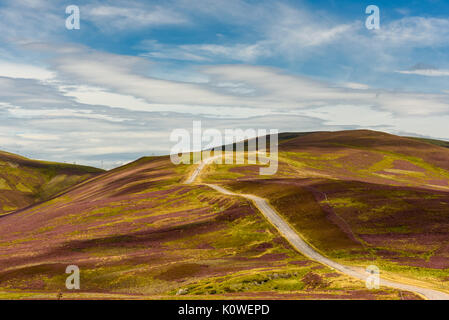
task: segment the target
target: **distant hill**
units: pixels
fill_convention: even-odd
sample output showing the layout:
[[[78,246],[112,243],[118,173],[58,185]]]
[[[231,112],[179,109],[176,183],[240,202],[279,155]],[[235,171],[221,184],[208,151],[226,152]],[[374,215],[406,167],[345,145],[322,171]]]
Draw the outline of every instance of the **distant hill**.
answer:
[[[438,140],[434,139],[422,138],[413,137],[409,137],[409,138],[418,140],[424,142],[425,142],[439,146],[449,148],[449,141]]]
[[[432,140],[433,144],[426,140],[398,136],[382,132],[367,130],[350,130],[335,132],[320,132],[312,133],[285,141],[280,143],[279,149],[284,152],[301,152],[296,157],[302,158],[313,167],[313,161],[318,162],[317,170],[338,178],[367,179],[371,182],[383,183],[385,179],[392,181],[424,185],[427,183],[432,184],[430,180],[441,179],[446,179],[449,168],[449,150],[441,147],[444,141]],[[444,182],[442,186],[448,186]],[[379,178],[374,181],[373,177]]]
[[[46,200],[74,185],[103,172],[103,170],[91,167],[60,163],[48,162],[32,160],[15,154],[0,151],[0,215],[23,208],[40,201]]]

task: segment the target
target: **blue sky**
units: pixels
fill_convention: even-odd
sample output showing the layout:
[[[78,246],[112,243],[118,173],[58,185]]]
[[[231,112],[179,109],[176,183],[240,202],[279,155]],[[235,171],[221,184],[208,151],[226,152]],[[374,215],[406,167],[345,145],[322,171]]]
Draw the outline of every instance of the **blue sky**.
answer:
[[[0,149],[42,159],[82,163],[110,168],[145,155],[168,153],[173,144],[169,140],[170,131],[179,128],[191,129],[193,120],[202,120],[204,128],[260,128],[290,131],[338,130],[366,128],[399,134],[449,139],[449,1],[245,1],[241,0],[103,1],[86,1],[2,0],[0,6]],[[76,4],[80,8],[81,30],[65,29],[65,7]],[[380,7],[380,30],[369,30],[365,28],[366,8],[369,4]]]

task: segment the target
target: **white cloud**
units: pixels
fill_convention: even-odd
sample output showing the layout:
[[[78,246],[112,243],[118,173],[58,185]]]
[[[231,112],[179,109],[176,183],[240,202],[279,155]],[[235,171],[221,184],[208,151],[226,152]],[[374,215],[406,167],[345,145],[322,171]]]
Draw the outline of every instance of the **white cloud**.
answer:
[[[69,119],[80,118],[104,120],[112,122],[123,122],[129,119],[95,113],[91,110],[85,109],[71,109],[67,108],[47,109],[30,109],[19,107],[9,107],[8,111],[12,116],[24,118],[30,118],[32,119],[41,117],[50,118],[65,118]]]
[[[25,39],[44,39],[57,32],[65,28],[65,15],[64,17],[62,6],[47,1],[33,0],[27,0],[25,1],[8,1],[0,7],[0,30],[3,30],[0,34],[0,39],[4,39],[8,43],[13,43]]]
[[[219,117],[238,118],[251,116],[255,114],[254,108],[235,107],[231,106],[224,108],[219,108],[206,105],[171,104],[165,103],[147,103],[144,99],[135,97],[130,95],[121,94],[110,92],[100,88],[85,86],[68,86],[61,89],[65,92],[66,96],[75,98],[78,103],[92,105],[104,106],[125,109],[131,111],[158,112],[172,112]],[[256,114],[263,115],[273,113],[268,109],[259,108]]]
[[[212,101],[223,104],[237,103],[236,100],[226,96],[215,93],[196,84],[176,82],[153,78],[142,75],[142,68],[149,70],[145,60],[133,57],[99,53],[94,53],[90,54],[78,55],[76,60],[71,57],[66,55],[56,61],[56,68],[65,78],[95,86],[108,89],[110,91],[145,99],[149,102],[154,103],[183,104],[191,104],[195,105],[202,104]],[[141,71],[136,72],[137,68]]]
[[[324,120],[326,125],[335,125],[339,126],[344,125],[348,125],[364,127],[372,127],[381,124],[385,126],[390,126],[394,120],[391,112],[382,111],[376,110],[369,106],[341,105],[336,105],[334,106],[329,106],[303,111],[302,114]],[[352,115],[358,114],[357,119]]]
[[[56,141],[61,139],[58,136],[49,134],[41,133],[20,133],[16,135],[18,136],[25,139],[41,141],[50,141],[48,140]]]
[[[409,132],[417,135],[428,136],[432,136],[437,138],[449,140],[449,134],[447,130],[447,123],[449,120],[449,115],[440,116],[438,117],[432,116],[424,117],[417,115],[411,115],[398,117],[390,112],[374,109],[368,106],[366,107],[346,105],[338,105],[336,106],[319,108],[302,112],[302,114],[322,120],[325,125],[333,126],[358,127],[376,130],[381,130],[393,133]],[[359,116],[354,117],[354,113]]]
[[[160,6],[145,5],[141,3],[130,1],[117,6],[111,5],[89,5],[82,7],[84,17],[91,22],[101,27],[103,31],[109,31],[109,32],[118,30],[125,31],[131,29],[135,29],[147,27],[170,25],[180,25],[189,23],[188,18],[182,14],[170,9]]]
[[[141,55],[152,58],[194,61],[199,62],[211,62],[219,60],[253,62],[262,57],[272,55],[268,48],[263,43],[247,44],[217,45],[218,44],[206,44],[170,46],[156,43],[153,41],[145,41],[138,47],[150,50],[146,53]]]
[[[162,106],[166,111],[194,113],[202,108],[206,114],[228,113],[230,108],[252,108],[254,116],[278,112],[289,112],[300,109],[340,104],[371,106],[398,114],[419,114],[424,115],[449,112],[449,101],[446,94],[429,94],[382,90],[371,90],[365,85],[357,83],[346,83],[341,87],[336,87],[329,83],[317,81],[306,77],[290,75],[275,69],[244,65],[203,66],[199,71],[210,80],[202,83],[193,83],[167,80],[148,76],[151,72],[151,65],[141,58],[92,52],[78,55],[76,60],[67,55],[56,60],[55,66],[58,73],[64,80],[74,82],[75,88],[78,82],[98,89],[81,90],[80,88],[64,93],[77,98],[79,102],[105,105],[143,111],[160,111]]]
[[[378,30],[376,32],[377,40],[385,43],[391,46],[400,47],[404,46],[413,47],[435,47],[446,46],[449,40],[449,19],[417,17],[406,17],[401,19],[392,21],[391,23],[384,25]]]
[[[185,9],[190,12],[194,9],[198,12],[227,22],[242,27],[247,32],[252,34],[251,42],[223,43],[226,39],[218,39],[218,43],[169,45],[158,43],[153,40],[144,40],[138,48],[149,50],[143,56],[155,58],[196,61],[201,62],[228,61],[255,62],[259,59],[269,57],[280,56],[295,57],[312,53],[313,49],[337,43],[344,39],[349,41],[360,28],[361,23],[357,22],[347,23],[334,23],[323,17],[314,20],[312,13],[304,9],[300,10],[284,4],[266,2],[262,5],[252,4],[242,1],[217,1],[212,4],[207,1],[196,1],[190,7]],[[245,12],[252,12],[246,15]]]
[[[418,69],[416,70],[411,70],[395,71],[398,73],[404,74],[408,74],[433,77],[449,76],[449,70],[428,69]]]
[[[370,88],[371,87],[365,84],[352,82],[344,82],[346,83],[342,83],[341,86],[346,88],[360,90],[366,90]]]
[[[20,78],[24,79],[47,80],[54,78],[55,74],[47,69],[30,65],[0,61],[0,77]]]
[[[133,96],[120,94],[106,91],[100,88],[85,86],[61,86],[60,88],[65,94],[67,96],[75,98],[77,102],[90,105],[100,105],[137,111],[153,111],[151,105],[140,99]]]

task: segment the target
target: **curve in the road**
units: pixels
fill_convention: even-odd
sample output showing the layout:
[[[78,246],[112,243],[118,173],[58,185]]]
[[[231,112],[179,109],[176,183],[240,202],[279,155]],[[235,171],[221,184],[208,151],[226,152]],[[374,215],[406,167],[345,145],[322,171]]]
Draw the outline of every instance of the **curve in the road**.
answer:
[[[290,226],[269,204],[265,199],[251,194],[240,194],[229,191],[220,186],[213,184],[204,184],[223,194],[235,196],[240,196],[251,200],[272,225],[289,241],[294,248],[307,257],[341,272],[349,276],[365,281],[369,275],[363,273],[329,259],[320,254],[304,241]],[[401,290],[414,292],[430,300],[449,300],[449,294],[439,291],[402,283],[381,279],[379,284],[381,285]],[[201,162],[190,176],[185,183],[192,184],[200,174],[203,169],[218,157],[211,157]]]

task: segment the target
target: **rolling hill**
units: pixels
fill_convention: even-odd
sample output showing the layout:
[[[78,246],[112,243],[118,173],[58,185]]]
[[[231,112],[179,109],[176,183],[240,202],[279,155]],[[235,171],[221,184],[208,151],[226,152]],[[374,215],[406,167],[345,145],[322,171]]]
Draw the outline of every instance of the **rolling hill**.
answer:
[[[103,172],[103,170],[90,167],[60,163],[56,163],[32,160],[13,154],[0,151],[0,215],[24,208],[35,203],[46,200],[71,187],[85,180]]]
[[[182,183],[195,166],[174,166],[168,157],[144,158],[90,180],[51,200],[13,214],[0,218],[0,298],[55,298],[58,292],[69,298],[173,298],[180,295],[184,298],[204,298],[327,299],[418,299],[416,295],[391,289],[367,290],[362,282],[338,273],[294,251],[288,243],[263,217],[251,203],[239,197],[225,196],[203,185],[187,185]],[[74,264],[80,267],[81,273],[81,292],[71,292],[65,289],[65,267]]]
[[[391,289],[367,290],[363,282],[350,278],[307,258],[294,250],[275,228],[268,223],[252,203],[240,197],[223,195],[202,184],[184,184],[196,165],[173,165],[168,157],[148,157],[110,171],[84,182],[49,200],[0,218],[0,298],[54,298],[60,290],[64,296],[75,298],[177,298],[238,298],[333,299],[417,299],[416,295]],[[209,165],[199,178],[200,182],[219,184],[234,191],[254,194],[268,199],[270,203],[311,246],[324,255],[356,268],[374,264],[380,267],[383,276],[445,291],[449,291],[449,210],[449,149],[422,141],[372,131],[360,130],[335,132],[289,133],[281,134],[279,149],[279,170],[274,176],[259,176],[258,165]],[[75,293],[65,290],[65,266],[76,264],[81,268],[81,291]]]
[[[229,166],[212,165],[203,177],[204,182],[217,182],[237,192],[254,194],[266,198],[307,241],[324,254],[343,263],[359,267],[372,263],[380,267],[384,275],[394,279],[405,277],[406,281],[449,291],[449,149],[415,139],[400,137],[380,132],[361,130],[363,131],[318,132],[287,140],[280,140],[279,169],[275,176],[259,176],[257,168],[249,165]]]

